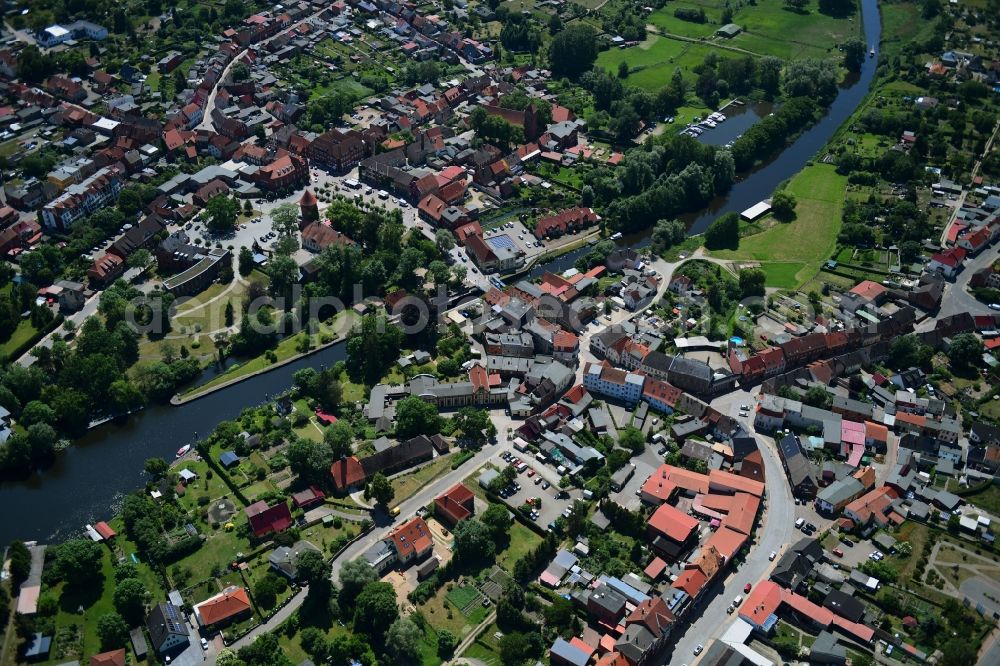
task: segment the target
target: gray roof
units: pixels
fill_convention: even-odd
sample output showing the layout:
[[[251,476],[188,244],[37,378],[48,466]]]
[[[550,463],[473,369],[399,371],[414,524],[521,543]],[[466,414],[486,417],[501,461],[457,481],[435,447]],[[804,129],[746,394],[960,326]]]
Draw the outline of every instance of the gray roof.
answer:
[[[864,490],[864,486],[858,480],[853,477],[846,477],[846,478],[835,481],[818,493],[817,498],[835,506],[838,504],[848,501]]]
[[[571,666],[586,666],[590,655],[561,638],[557,638],[555,642],[550,649],[550,653],[558,657]]]

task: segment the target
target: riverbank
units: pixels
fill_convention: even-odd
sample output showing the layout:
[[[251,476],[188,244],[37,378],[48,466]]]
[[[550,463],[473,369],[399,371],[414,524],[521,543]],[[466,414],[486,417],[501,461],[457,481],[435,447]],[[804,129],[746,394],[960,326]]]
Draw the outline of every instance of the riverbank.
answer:
[[[286,356],[282,354],[283,349],[293,348],[298,346],[306,333],[299,333],[281,340],[274,352],[280,356],[275,362],[263,366],[266,361],[266,353],[250,359],[246,363],[232,366],[230,369],[207,382],[172,397],[169,403],[174,406],[184,405],[226,388],[230,387],[248,379],[258,376],[309,357],[345,341],[349,334],[350,328],[345,332],[330,341],[320,343],[306,351],[293,353]],[[343,326],[344,319],[352,319],[351,327],[356,323],[357,315],[352,311],[345,311],[336,316],[330,326]],[[310,338],[318,334],[308,334]]]

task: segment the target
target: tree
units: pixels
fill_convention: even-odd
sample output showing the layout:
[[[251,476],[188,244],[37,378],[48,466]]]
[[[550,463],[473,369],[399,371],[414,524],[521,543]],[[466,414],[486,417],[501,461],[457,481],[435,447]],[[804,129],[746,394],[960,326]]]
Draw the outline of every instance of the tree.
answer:
[[[493,423],[487,410],[468,407],[461,409],[452,419],[457,430],[461,431],[463,440],[467,441],[474,446],[481,446],[497,433],[496,427]]]
[[[458,638],[447,629],[443,629],[438,632],[437,641],[437,656],[446,660],[451,658],[458,643]]]
[[[330,568],[319,551],[310,549],[306,549],[297,556],[295,563],[297,576],[299,580],[311,586],[316,583],[321,583],[329,580]]]
[[[786,190],[778,190],[772,197],[772,210],[776,218],[784,222],[792,221],[795,217],[795,210],[797,203],[796,197],[790,192]]]
[[[324,434],[324,442],[332,449],[335,460],[352,454],[353,450],[353,446],[354,432],[350,424],[345,420],[340,420],[329,426]]]
[[[157,481],[165,476],[169,468],[168,463],[162,458],[148,458],[144,464],[144,471],[152,478],[154,482]]]
[[[142,582],[135,578],[128,578],[117,583],[113,596],[114,607],[122,617],[133,624],[143,620],[146,595],[145,587]]]
[[[245,277],[251,273],[254,267],[253,256],[250,248],[244,246],[240,249],[238,259],[238,271],[241,276]]]
[[[433,404],[426,402],[417,396],[409,396],[398,402],[396,409],[397,426],[396,430],[397,436],[401,439],[406,439],[421,434],[429,436],[441,432],[442,418]]]
[[[244,62],[236,62],[233,66],[231,73],[234,82],[242,82],[248,80],[250,73],[249,68]]]
[[[618,64],[617,74],[620,79],[624,79],[628,77],[629,73],[629,66],[627,62],[623,60]]]
[[[809,0],[784,0],[785,7],[797,12],[801,13],[805,13],[804,10],[808,4]]]
[[[129,629],[127,624],[123,618],[117,613],[112,612],[103,614],[98,620],[96,628],[100,641],[101,649],[105,651],[125,647],[128,637]]]
[[[397,606],[395,592],[391,584],[380,582],[373,582],[367,584],[357,597],[355,605],[354,624],[355,630],[365,632],[376,643],[381,641],[389,627],[399,618],[399,611]]]
[[[623,448],[629,451],[634,455],[641,454],[645,448],[645,437],[641,430],[633,426],[629,425],[620,432],[619,439],[619,445]]]
[[[279,237],[293,240],[296,239],[299,231],[299,209],[296,204],[289,202],[280,205],[271,211],[272,227]],[[297,249],[297,240],[292,250]]]
[[[762,270],[756,269],[741,269],[738,276],[741,298],[762,297],[765,295],[766,274]]]
[[[382,473],[378,472],[373,477],[366,488],[365,495],[374,499],[376,503],[386,508],[394,497],[395,491],[389,479]]]
[[[456,525],[453,531],[455,557],[462,562],[474,565],[487,564],[492,563],[495,557],[496,548],[491,529],[478,519],[474,518],[467,518]]]
[[[561,597],[556,597],[549,606],[546,607],[543,614],[545,619],[546,625],[555,629],[559,632],[565,631],[571,628],[574,617],[573,605],[570,601]]]
[[[31,553],[22,541],[18,540],[11,543],[8,550],[9,568],[11,577],[12,587],[17,588],[28,576],[30,572],[31,562]]]
[[[590,26],[584,23],[574,23],[558,34],[553,38],[550,49],[550,62],[553,75],[557,77],[564,76],[574,80],[586,71],[590,70],[597,58],[597,43],[595,30]]]
[[[100,564],[102,553],[101,547],[96,543],[88,539],[77,539],[65,542],[58,547],[56,552],[55,565],[61,579],[65,581],[67,586],[76,587],[84,587],[95,582],[95,576],[100,570]]]
[[[969,333],[963,333],[954,338],[948,350],[948,355],[952,365],[957,371],[967,372],[981,365],[984,348],[982,341],[976,336]]]
[[[16,77],[28,84],[40,82],[52,72],[54,66],[51,58],[42,54],[35,45],[28,45],[18,53]]]
[[[397,359],[404,339],[402,331],[382,316],[366,315],[362,319],[361,324],[352,331],[347,342],[347,368],[352,377],[370,385],[377,383]]]
[[[253,588],[254,597],[258,605],[267,611],[273,609],[277,603],[277,596],[287,588],[287,580],[282,576],[269,572],[262,577]]]
[[[709,249],[737,249],[739,245],[739,218],[737,213],[727,213],[715,220],[707,229],[705,233],[705,247]]]
[[[977,650],[974,642],[960,637],[956,637],[950,639],[941,646],[943,656],[940,662],[941,666],[963,666],[976,663],[977,659]]]
[[[499,645],[500,660],[503,666],[521,666],[527,658],[527,644],[524,634],[517,632],[512,632],[504,635],[500,640]]]
[[[336,459],[330,446],[324,442],[318,443],[296,437],[287,448],[286,454],[291,470],[303,480],[309,483],[324,483],[329,477],[331,466]]]
[[[837,17],[845,17],[851,14],[855,11],[855,4],[854,0],[819,0],[818,4],[820,12],[829,15]]]
[[[345,562],[340,569],[339,578],[341,589],[339,600],[342,608],[350,608],[358,594],[370,583],[377,581],[379,577],[373,568],[362,558]]]
[[[411,620],[407,618],[398,618],[389,628],[386,634],[385,643],[388,652],[397,664],[406,665],[419,663],[420,659],[419,645],[423,635],[421,629]]]
[[[455,238],[451,231],[444,229],[439,229],[435,234],[435,242],[439,251],[443,254],[446,254],[455,247],[456,243]]]
[[[225,195],[217,195],[209,200],[205,207],[208,217],[207,228],[215,233],[227,234],[233,231],[239,212],[239,206],[235,200]]]
[[[496,543],[501,543],[506,541],[512,523],[512,519],[509,511],[506,506],[501,504],[491,503],[485,512],[478,517],[480,521],[489,528],[493,538]]]
[[[235,320],[235,309],[233,305],[232,301],[228,301],[224,309],[224,323],[226,327],[233,327]]]
[[[851,72],[860,72],[866,57],[867,48],[864,42],[858,39],[850,39],[843,46],[844,58],[843,62],[846,69]]]

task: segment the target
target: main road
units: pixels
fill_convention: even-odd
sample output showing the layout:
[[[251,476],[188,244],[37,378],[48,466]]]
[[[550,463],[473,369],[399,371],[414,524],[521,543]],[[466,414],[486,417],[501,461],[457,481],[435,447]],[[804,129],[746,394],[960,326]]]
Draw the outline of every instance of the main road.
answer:
[[[693,653],[697,645],[707,646],[713,640],[719,638],[735,615],[727,615],[726,609],[735,597],[743,594],[746,583],[754,585],[768,577],[776,561],[769,560],[770,552],[780,555],[787,544],[794,540],[795,503],[772,438],[755,433],[751,417],[737,417],[755,437],[762,455],[765,471],[766,505],[744,562],[724,579],[711,587],[707,599],[692,611],[697,617],[680,633],[674,636],[674,648],[660,663],[667,664],[690,663],[695,657]],[[750,392],[736,391],[713,401],[713,406],[736,417],[739,404],[753,404],[759,389]]]

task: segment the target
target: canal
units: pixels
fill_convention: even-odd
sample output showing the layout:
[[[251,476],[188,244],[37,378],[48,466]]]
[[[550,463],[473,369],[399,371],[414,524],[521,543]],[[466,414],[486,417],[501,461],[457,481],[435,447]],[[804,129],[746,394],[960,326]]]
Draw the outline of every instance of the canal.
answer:
[[[0,545],[15,539],[57,541],[80,533],[84,524],[110,517],[122,496],[145,483],[141,470],[145,459],[158,456],[171,460],[178,448],[210,433],[220,421],[236,417],[244,407],[264,402],[267,398],[288,388],[297,369],[330,365],[345,358],[345,345],[340,343],[305,358],[178,407],[152,406],[121,424],[108,424],[96,428],[64,453],[53,467],[24,481],[0,484]],[[715,199],[707,208],[684,219],[692,234],[702,232],[719,214],[742,211],[766,197],[782,182],[801,170],[813,158],[867,95],[876,69],[877,58],[867,58],[859,75],[844,84],[825,116],[773,159],[745,174],[726,196]],[[861,0],[866,45],[879,45],[881,28],[877,0]],[[589,249],[584,247],[533,269],[531,276],[568,269]],[[736,136],[723,125],[702,135],[703,140],[724,143]],[[621,243],[639,247],[648,244],[649,231],[622,239]],[[732,119],[742,133],[749,125],[746,119],[759,111],[747,108],[746,115]]]

